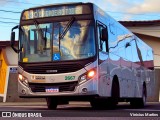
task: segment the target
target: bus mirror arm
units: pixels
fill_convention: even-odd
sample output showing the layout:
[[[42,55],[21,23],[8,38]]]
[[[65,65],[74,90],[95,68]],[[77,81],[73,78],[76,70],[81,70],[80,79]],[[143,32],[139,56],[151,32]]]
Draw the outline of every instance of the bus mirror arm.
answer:
[[[108,41],[106,41],[106,52],[109,52]]]
[[[10,43],[13,50],[17,53],[20,51],[18,50],[14,47],[15,43],[15,32],[12,30],[19,28],[18,24],[17,26],[16,26],[12,28],[11,37],[11,43]]]

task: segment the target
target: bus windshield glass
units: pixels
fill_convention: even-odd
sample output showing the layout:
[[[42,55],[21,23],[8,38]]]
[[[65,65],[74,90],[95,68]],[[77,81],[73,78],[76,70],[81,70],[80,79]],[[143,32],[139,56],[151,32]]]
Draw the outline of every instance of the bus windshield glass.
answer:
[[[94,33],[94,29],[93,22],[90,20],[77,20],[79,21],[74,20],[74,21],[68,29],[67,27],[67,31],[65,30],[67,25],[69,21],[60,22],[37,24],[21,26],[20,37],[20,48],[21,46],[22,50],[20,53],[20,57],[19,57],[21,62],[41,62],[54,61],[75,60],[83,59],[87,58],[92,57],[96,54],[95,44]],[[61,37],[59,37],[63,34],[65,36]],[[62,33],[65,31],[65,34]]]

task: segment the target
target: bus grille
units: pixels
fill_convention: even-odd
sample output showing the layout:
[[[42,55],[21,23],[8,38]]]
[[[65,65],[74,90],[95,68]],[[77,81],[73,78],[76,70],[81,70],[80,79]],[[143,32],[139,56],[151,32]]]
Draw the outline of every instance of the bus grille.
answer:
[[[78,81],[74,82],[60,83],[29,83],[29,87],[31,88],[32,92],[47,92],[45,91],[46,89],[47,88],[58,88],[59,90],[59,92],[69,92],[74,91],[76,86],[77,86],[78,82],[76,82]]]
[[[83,66],[79,64],[49,64],[45,63],[47,64],[31,64],[27,65],[23,64],[25,65],[19,65],[27,72],[33,74],[56,74],[63,73],[74,72],[79,70],[83,68]]]

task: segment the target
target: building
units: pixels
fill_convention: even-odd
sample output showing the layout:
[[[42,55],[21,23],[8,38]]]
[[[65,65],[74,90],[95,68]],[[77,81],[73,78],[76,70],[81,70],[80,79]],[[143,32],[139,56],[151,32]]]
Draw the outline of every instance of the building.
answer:
[[[155,20],[151,21],[120,21],[121,23],[122,24],[135,34],[145,42],[153,48],[154,54],[154,60],[155,76],[155,96],[153,101],[160,101],[160,20]]]
[[[7,93],[9,77],[10,76],[9,73],[11,70],[15,68],[15,70],[17,69],[18,61],[18,55],[14,52],[10,46],[10,41],[0,41],[0,97],[4,98],[3,99],[3,102],[5,102],[7,98]],[[12,86],[10,89],[14,90]],[[17,41],[16,45],[18,43]]]
[[[10,45],[10,41],[0,41],[0,103],[1,101],[6,102],[44,102],[45,100],[44,98],[30,99],[19,98],[18,93],[18,75],[17,71],[18,63],[18,54],[14,52]],[[16,42],[15,45],[18,46],[18,42]]]

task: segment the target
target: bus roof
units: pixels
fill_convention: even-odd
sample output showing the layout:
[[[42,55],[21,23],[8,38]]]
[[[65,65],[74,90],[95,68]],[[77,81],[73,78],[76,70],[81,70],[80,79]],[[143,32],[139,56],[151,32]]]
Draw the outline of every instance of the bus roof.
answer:
[[[72,5],[77,5],[88,4],[92,4],[94,3],[86,2],[88,3],[78,2],[65,2],[67,3],[63,3],[49,4],[45,5],[37,6],[27,9],[26,9],[23,11],[33,9],[42,8],[54,6],[59,6]]]

